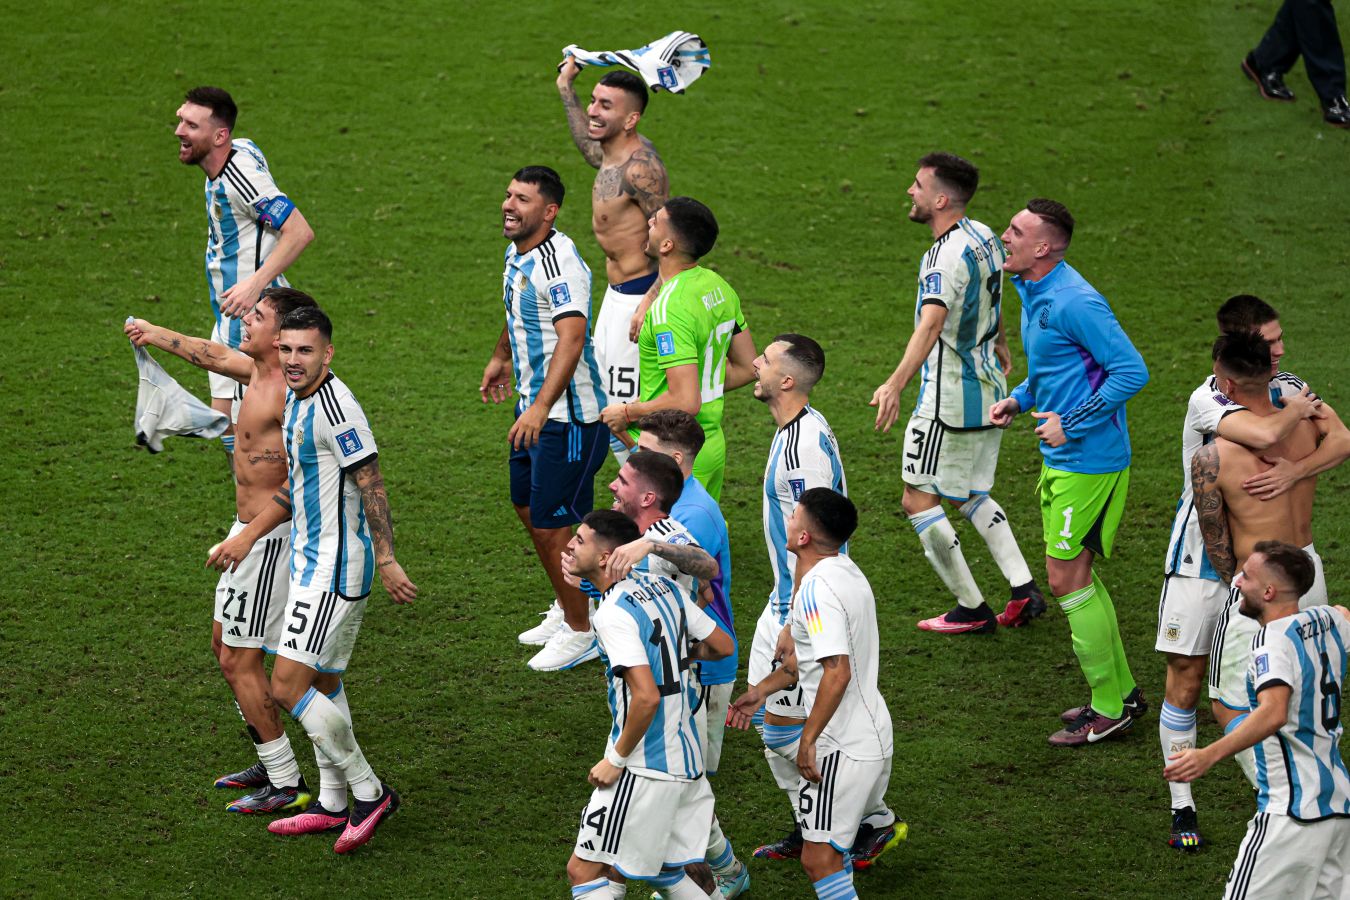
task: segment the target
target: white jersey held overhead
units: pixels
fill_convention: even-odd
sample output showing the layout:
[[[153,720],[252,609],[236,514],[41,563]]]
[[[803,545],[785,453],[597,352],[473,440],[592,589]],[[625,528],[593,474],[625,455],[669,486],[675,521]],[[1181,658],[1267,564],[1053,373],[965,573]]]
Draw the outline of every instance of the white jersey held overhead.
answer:
[[[622,66],[638,73],[653,91],[664,91],[681,94],[711,66],[710,55],[706,44],[697,34],[681,31],[675,31],[646,45],[633,50],[599,51],[585,50],[573,43],[562,49],[564,57],[571,56],[583,67],[599,67]]]
[[[146,350],[133,344],[139,376],[139,383],[134,422],[137,442],[152,453],[162,452],[164,437],[176,435],[210,438],[219,437],[229,425],[229,418],[223,413],[215,411],[179,385],[150,355]]]

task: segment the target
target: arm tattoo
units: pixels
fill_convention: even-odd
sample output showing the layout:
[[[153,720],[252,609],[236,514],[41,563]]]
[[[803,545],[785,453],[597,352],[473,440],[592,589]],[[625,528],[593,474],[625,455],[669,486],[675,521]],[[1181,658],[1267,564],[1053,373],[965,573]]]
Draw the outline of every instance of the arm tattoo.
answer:
[[[1218,483],[1220,459],[1218,449],[1213,443],[1202,447],[1197,451],[1191,462],[1191,472],[1193,493],[1206,552],[1215,570],[1226,583],[1231,583],[1236,569],[1236,561],[1228,519],[1222,493]]]
[[[668,177],[663,163],[653,147],[648,142],[643,148],[635,152],[621,168],[624,192],[633,197],[646,216],[651,217],[669,198],[669,188]]]
[[[574,142],[588,164],[598,169],[602,158],[602,153],[599,143],[588,137],[588,118],[581,106],[573,88],[569,87],[562,91],[562,100],[567,116],[569,128]]]
[[[689,544],[673,544],[658,542],[653,545],[651,552],[671,563],[682,572],[700,580],[709,580],[717,576],[719,567],[715,559],[702,548]]]
[[[376,459],[352,473],[361,493],[363,506],[374,545],[377,567],[382,567],[394,561],[394,550],[392,522],[385,485]]]
[[[290,494],[290,488],[287,486],[281,489],[272,499],[276,503],[286,512],[289,517],[293,511]]]

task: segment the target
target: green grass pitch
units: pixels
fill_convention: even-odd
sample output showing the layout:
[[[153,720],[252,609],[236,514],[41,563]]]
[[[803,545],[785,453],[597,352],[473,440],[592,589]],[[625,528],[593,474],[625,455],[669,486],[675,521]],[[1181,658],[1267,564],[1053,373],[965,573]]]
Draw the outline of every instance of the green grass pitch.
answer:
[[[1077,753],[1046,747],[1058,711],[1086,697],[1061,613],[990,639],[943,640],[913,626],[949,604],[899,509],[898,436],[873,434],[867,399],[896,362],[911,328],[914,269],[931,237],[904,218],[903,193],[923,152],[946,148],[974,159],[984,176],[970,213],[999,231],[1030,196],[1063,199],[1081,222],[1069,259],[1106,295],[1149,364],[1153,380],[1129,408],[1136,455],[1131,497],[1115,557],[1104,566],[1136,674],[1157,710],[1164,668],[1152,645],[1167,528],[1181,482],[1178,436],[1186,396],[1207,370],[1214,307],[1235,292],[1262,294],[1282,310],[1290,367],[1345,412],[1348,136],[1323,126],[1300,66],[1290,77],[1297,104],[1262,103],[1237,66],[1274,14],[1275,2],[950,4],[945,2],[585,5],[127,3],[8,4],[0,81],[0,307],[8,336],[0,357],[0,772],[8,823],[0,849],[0,893],[9,896],[224,895],[514,897],[567,896],[563,870],[607,722],[599,667],[537,676],[514,639],[548,600],[548,588],[506,499],[506,410],[479,403],[477,381],[501,322],[499,198],[512,170],[536,162],[558,167],[572,193],[559,222],[602,272],[588,222],[589,171],[571,144],[552,79],[561,46],[631,47],[679,27],[705,36],[715,65],[684,97],[655,96],[643,126],[667,162],[675,192],[700,197],[719,214],[723,236],[709,259],[739,291],[758,344],[781,330],[806,331],[824,344],[830,364],[814,400],[835,427],[862,522],[853,553],[876,587],[883,638],[882,680],[897,732],[890,802],[912,827],[910,840],[857,880],[867,897],[1218,896],[1252,805],[1234,765],[1221,766],[1196,787],[1208,849],[1185,857],[1166,848],[1167,804],[1153,714],[1125,741]],[[213,575],[200,566],[234,513],[219,446],[177,439],[155,458],[132,447],[135,368],[120,323],[130,313],[191,333],[207,332],[200,172],[176,162],[172,114],[189,86],[226,85],[242,105],[237,134],[255,139],[319,236],[290,274],[335,316],[336,368],[371,416],[394,509],[400,559],[423,593],[414,608],[396,609],[377,587],[348,677],[358,735],[378,772],[403,792],[405,807],[355,859],[335,858],[326,839],[275,840],[260,821],[229,816],[211,778],[249,762],[252,752],[208,648]],[[741,640],[745,646],[769,586],[757,495],[773,423],[745,391],[727,400],[727,490]],[[731,733],[715,787],[724,826],[742,857],[788,822],[753,736]],[[1040,570],[1034,485],[1039,463],[1029,419],[1006,434],[997,493],[1035,570]],[[1343,472],[1324,475],[1315,527],[1333,598],[1345,602],[1349,538]],[[809,897],[797,865],[752,863],[751,897]],[[1005,594],[981,541],[967,540],[968,560],[995,606]],[[203,394],[205,377],[174,360],[167,368]],[[308,741],[290,726],[303,770],[315,777]]]

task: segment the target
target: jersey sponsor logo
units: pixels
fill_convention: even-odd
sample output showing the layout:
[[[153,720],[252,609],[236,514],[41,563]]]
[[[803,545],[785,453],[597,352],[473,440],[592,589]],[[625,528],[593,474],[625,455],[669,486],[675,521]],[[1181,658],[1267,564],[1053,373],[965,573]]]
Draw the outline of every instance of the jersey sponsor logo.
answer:
[[[942,294],[942,277],[940,272],[933,272],[924,277],[922,284],[922,293],[926,295]]]
[[[1046,329],[1049,327],[1050,313],[1050,309],[1048,305],[1047,307],[1043,308],[1038,319],[1038,324],[1041,329]]]
[[[656,338],[657,352],[659,357],[669,356],[675,354],[675,344],[672,332],[668,331],[657,333]]]
[[[1255,658],[1255,667],[1257,678],[1269,672],[1269,663],[1268,654],[1262,653]]]
[[[363,449],[363,445],[354,428],[337,435],[336,439],[340,449],[344,457],[349,456]]]
[[[677,87],[678,83],[673,68],[668,66],[662,66],[657,71],[657,75],[662,87],[672,91]]]
[[[549,289],[550,303],[553,308],[557,308],[566,305],[571,302],[570,290],[565,282],[551,286]]]
[[[805,483],[804,479],[789,479],[792,496],[794,501],[799,500],[805,489]]]

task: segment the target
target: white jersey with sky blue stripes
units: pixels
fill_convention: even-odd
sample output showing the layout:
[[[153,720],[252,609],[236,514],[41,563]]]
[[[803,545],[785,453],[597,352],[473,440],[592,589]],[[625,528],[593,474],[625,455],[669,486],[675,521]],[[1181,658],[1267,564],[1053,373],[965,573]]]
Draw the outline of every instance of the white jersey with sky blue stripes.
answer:
[[[227,319],[222,315],[219,304],[220,295],[257,272],[278,242],[280,229],[295,208],[293,202],[276,186],[261,150],[249,139],[234,139],[229,157],[221,172],[205,181],[205,200],[208,223],[208,240],[205,256],[205,268],[211,304],[220,335],[230,347],[237,349],[243,336],[240,318]],[[270,286],[289,286],[284,276],[278,276]]]
[[[936,240],[921,262],[915,311],[916,329],[924,306],[938,303],[948,311],[941,332],[921,370],[920,389],[914,415],[938,421],[951,431],[992,428],[988,415],[989,406],[1008,396],[1007,382],[995,353],[1001,315],[1002,266],[1007,254],[1000,240],[983,224],[964,217]]]
[[[374,552],[359,489],[349,473],[377,457],[377,448],[364,412],[349,389],[331,371],[316,391],[302,399],[287,391],[284,423],[292,507],[291,585],[334,592],[351,601],[369,595],[374,573]]]
[[[1202,578],[1214,581],[1221,580],[1207,557],[1194,504],[1190,468],[1193,457],[1200,448],[1214,440],[1222,419],[1229,414],[1246,408],[1222,394],[1215,376],[1211,375],[1191,393],[1183,426],[1181,459],[1183,468],[1182,489],[1173,524],[1165,562],[1165,574]],[[1284,397],[1299,393],[1305,384],[1292,373],[1281,371],[1270,382],[1271,399],[1277,407],[1281,406]]]
[[[824,416],[808,405],[790,422],[778,430],[772,443],[764,478],[763,527],[774,583],[768,602],[780,626],[786,623],[791,605],[795,557],[787,551],[786,526],[798,499],[806,490],[824,486],[847,496],[846,482],[837,440]]]
[[[622,675],[627,668],[649,666],[661,699],[648,730],[628,758],[627,769],[636,774],[662,780],[696,780],[703,772],[700,738],[693,714],[699,695],[690,678],[690,642],[706,639],[717,625],[675,581],[659,576],[632,574],[607,590],[592,621],[607,670],[609,705],[613,721],[606,747],[612,748],[622,731],[629,708],[629,689]]]
[[[583,350],[570,383],[549,411],[549,420],[585,424],[596,422],[605,403],[604,384],[594,352],[590,329],[591,309],[591,273],[570,238],[555,229],[541,244],[520,255],[512,242],[506,246],[503,282],[503,300],[519,402],[516,411],[524,411],[539,393],[546,380],[558,339],[554,323],[566,317],[581,316],[586,322]]]
[[[879,659],[879,638],[874,594],[865,575],[849,557],[841,555],[820,560],[803,579],[791,612],[791,632],[796,648],[799,681],[808,715],[813,708],[824,671],[820,660],[836,656],[847,656],[851,676],[840,702],[818,739],[818,753],[822,756],[838,749],[853,760],[880,760],[893,755],[892,720],[878,685]]]
[[[1260,690],[1283,684],[1291,689],[1287,720],[1276,733],[1255,746],[1259,812],[1286,815],[1306,823],[1333,817],[1350,817],[1350,776],[1338,745],[1343,731],[1341,712],[1347,678],[1347,649],[1350,645],[1350,622],[1337,610],[1328,606],[1315,606],[1265,625],[1252,640],[1252,654],[1247,673],[1247,693],[1251,708],[1256,709]]]

